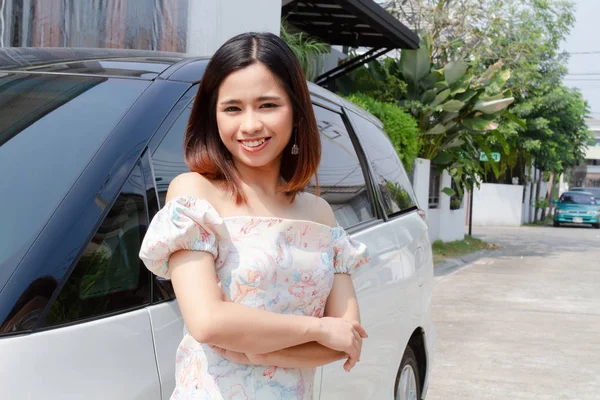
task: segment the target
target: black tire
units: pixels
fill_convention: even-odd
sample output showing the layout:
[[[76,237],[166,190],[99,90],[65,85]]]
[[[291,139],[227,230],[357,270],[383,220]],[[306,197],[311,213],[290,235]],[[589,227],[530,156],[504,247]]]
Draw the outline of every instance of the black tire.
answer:
[[[560,227],[560,223],[557,221],[553,221],[553,226],[556,227]]]
[[[598,229],[600,229],[600,223],[595,223],[597,224],[592,224],[593,228]]]
[[[399,370],[397,376],[394,391],[395,400],[421,400],[421,386],[419,370],[418,363],[415,354],[409,344],[406,349],[402,358]],[[402,374],[406,367],[410,367],[414,373],[415,385],[415,391],[411,393],[411,397],[406,398],[403,394],[402,386],[404,382],[401,382]]]

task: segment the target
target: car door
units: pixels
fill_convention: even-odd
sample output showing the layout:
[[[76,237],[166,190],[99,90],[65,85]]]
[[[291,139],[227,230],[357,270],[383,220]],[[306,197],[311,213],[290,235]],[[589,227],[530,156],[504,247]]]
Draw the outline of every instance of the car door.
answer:
[[[383,399],[392,397],[398,369],[406,344],[419,323],[418,315],[421,306],[420,277],[416,260],[424,249],[422,241],[426,234],[425,224],[417,214],[412,190],[398,157],[386,136],[368,120],[353,114],[351,128],[359,137],[353,137],[355,149],[347,149],[357,153],[356,159],[361,161],[360,165],[372,187],[378,200],[375,205],[381,215],[380,222],[360,229],[350,230],[354,238],[366,244],[371,254],[371,261],[354,275],[353,279],[361,312],[361,320],[370,337],[364,341],[361,360],[348,376],[342,368],[342,361],[327,365],[323,369],[321,399]]]
[[[87,399],[160,399],[160,388],[149,316],[145,308],[150,302],[150,275],[139,259],[138,253],[148,220],[141,166],[137,164],[118,196],[76,262],[47,312],[44,323],[33,333],[0,340],[2,398]]]

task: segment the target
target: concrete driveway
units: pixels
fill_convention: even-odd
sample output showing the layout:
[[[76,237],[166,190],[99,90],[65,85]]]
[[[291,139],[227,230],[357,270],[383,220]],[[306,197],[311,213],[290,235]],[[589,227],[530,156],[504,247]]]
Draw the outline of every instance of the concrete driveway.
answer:
[[[427,400],[482,399],[512,400],[575,399],[600,399],[600,230],[589,228],[524,227],[520,228],[474,228],[473,235],[487,241],[500,244],[502,248],[460,269],[443,276],[437,276],[434,286],[433,317],[436,324],[438,337],[434,363]]]

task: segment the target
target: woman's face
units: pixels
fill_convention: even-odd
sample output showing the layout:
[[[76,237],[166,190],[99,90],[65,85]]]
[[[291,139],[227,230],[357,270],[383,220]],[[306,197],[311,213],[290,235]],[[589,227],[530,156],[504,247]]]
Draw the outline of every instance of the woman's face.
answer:
[[[233,156],[235,161],[249,167],[261,168],[266,167],[279,167],[283,150],[289,142],[293,126],[293,112],[290,98],[278,82],[275,76],[262,64],[257,62],[226,77],[219,88],[216,112],[217,123],[221,140]]]

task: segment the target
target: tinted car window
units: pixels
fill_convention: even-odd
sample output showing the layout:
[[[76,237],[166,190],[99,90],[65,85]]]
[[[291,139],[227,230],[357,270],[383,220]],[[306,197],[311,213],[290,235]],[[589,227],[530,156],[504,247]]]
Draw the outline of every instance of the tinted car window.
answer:
[[[367,154],[382,195],[383,202],[388,215],[392,216],[406,210],[413,209],[416,205],[415,195],[407,175],[395,149],[387,136],[381,129],[371,122],[361,116],[354,113],[349,113],[356,129],[357,134],[361,140],[361,143]]]
[[[0,191],[3,195],[0,202],[0,290],[35,238],[93,156],[134,102],[150,83],[145,81],[76,76],[9,74],[0,78],[0,170],[2,174],[0,181]]]
[[[137,166],[99,228],[87,246],[51,308],[46,319],[46,325],[56,325],[116,312],[149,303],[150,299],[149,279],[150,273],[144,266],[138,255],[147,226],[148,217],[144,195],[145,187],[140,166]]]
[[[340,225],[345,228],[373,219],[375,215],[374,208],[370,199],[363,169],[341,115],[316,105],[314,109],[321,137],[322,147],[322,156],[317,175],[319,180],[320,194],[331,206]]]
[[[563,193],[560,198],[560,201],[564,203],[571,204],[592,205],[596,204],[595,198],[589,194],[581,193],[571,192],[569,193]]]
[[[189,172],[189,169],[185,163],[183,150],[185,133],[193,104],[193,101],[190,101],[172,125],[152,156],[152,162],[161,208],[165,203],[165,199],[168,187],[172,180],[178,175],[185,172]]]

